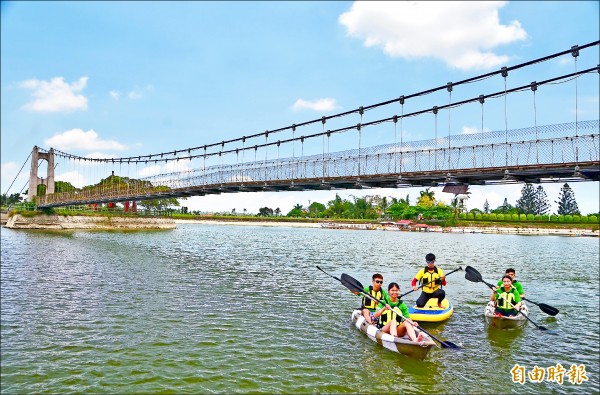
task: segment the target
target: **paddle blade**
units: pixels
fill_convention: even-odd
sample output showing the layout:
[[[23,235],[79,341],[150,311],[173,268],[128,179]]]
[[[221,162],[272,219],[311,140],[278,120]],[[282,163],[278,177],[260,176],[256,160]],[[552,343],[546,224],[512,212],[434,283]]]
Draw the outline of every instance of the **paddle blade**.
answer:
[[[350,290],[354,292],[364,292],[364,288],[362,284],[357,280],[350,276],[345,273],[342,273],[341,277],[341,281],[343,285],[347,287]]]
[[[473,274],[468,271],[466,271],[465,274],[465,279],[472,282],[481,282],[482,279],[473,275]]]
[[[482,275],[475,269],[471,266],[467,266],[465,269],[465,278],[470,279],[466,277],[468,274],[471,279],[474,279],[469,281],[479,282],[483,281]]]
[[[552,306],[542,303],[537,303],[538,307],[545,313],[552,316],[556,316],[559,312],[560,311],[556,308]]]
[[[462,348],[454,343],[446,340],[446,341],[440,343],[440,344],[443,348],[447,348],[455,350],[462,350]]]

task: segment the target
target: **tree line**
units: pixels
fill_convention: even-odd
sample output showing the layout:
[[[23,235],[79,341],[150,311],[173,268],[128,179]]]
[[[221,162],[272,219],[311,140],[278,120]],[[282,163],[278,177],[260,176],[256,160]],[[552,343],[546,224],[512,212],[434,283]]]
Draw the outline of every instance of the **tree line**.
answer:
[[[523,186],[520,196],[515,205],[511,205],[506,197],[502,205],[492,209],[486,199],[482,209],[477,208],[467,211],[465,207],[465,202],[469,197],[470,192],[454,197],[449,205],[437,199],[434,192],[429,187],[421,192],[414,205],[410,202],[409,194],[405,198],[383,197],[378,195],[361,197],[351,195],[351,199],[342,199],[338,194],[325,204],[318,202],[312,202],[307,208],[298,203],[285,215],[289,217],[300,217],[342,219],[417,219],[421,218],[428,219],[446,220],[458,217],[460,213],[487,214],[519,214],[548,215],[550,211],[551,205],[544,188],[540,185],[536,187],[528,183]],[[574,192],[566,182],[561,188],[557,202],[557,215],[580,215]],[[269,216],[274,211],[265,206],[258,215]]]

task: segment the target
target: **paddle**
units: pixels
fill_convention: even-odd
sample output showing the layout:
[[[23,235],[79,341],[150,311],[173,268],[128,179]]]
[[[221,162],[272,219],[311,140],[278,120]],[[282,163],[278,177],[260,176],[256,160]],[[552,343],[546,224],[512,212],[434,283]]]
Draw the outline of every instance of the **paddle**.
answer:
[[[342,272],[341,283],[353,292],[357,292],[383,305],[388,304],[364,292],[364,288],[360,282],[352,277]],[[435,340],[444,348],[448,348],[460,350],[461,347],[449,341],[443,341],[439,339],[430,333],[420,326],[419,325],[419,329],[425,333]],[[408,318],[404,317],[400,314],[398,314],[402,320],[406,320],[414,326],[414,323]]]
[[[340,279],[326,272],[321,268],[317,265],[317,269],[321,271],[327,275],[337,280],[337,281],[342,282]]]
[[[401,295],[399,295],[399,299],[403,299],[401,298],[415,291],[414,289]],[[446,274],[445,276],[447,276],[457,271],[462,270],[463,270],[462,267],[459,266],[459,268],[452,271]],[[429,284],[429,282],[428,282],[421,285],[417,288],[417,290],[422,288]]]
[[[542,303],[538,303],[526,298],[521,298],[536,305],[545,313],[552,316],[556,316],[559,312],[560,311],[556,308],[552,306]]]
[[[489,287],[494,291],[494,286],[484,280],[479,272],[475,269],[469,266],[465,267],[465,277],[468,281],[475,282],[481,282],[485,284]],[[552,334],[556,334],[556,332],[552,331],[545,327],[537,324],[532,320],[525,314],[518,310],[520,314],[521,314],[529,321],[533,324],[539,329],[545,331]],[[504,297],[503,297],[512,307],[516,309],[514,305]]]

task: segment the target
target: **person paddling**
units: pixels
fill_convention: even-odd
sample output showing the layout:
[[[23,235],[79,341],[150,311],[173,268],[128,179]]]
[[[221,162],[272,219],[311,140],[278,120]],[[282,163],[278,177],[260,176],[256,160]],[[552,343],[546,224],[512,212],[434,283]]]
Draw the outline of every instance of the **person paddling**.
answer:
[[[419,271],[412,280],[412,287],[414,291],[418,290],[417,282],[424,284],[421,295],[419,297],[416,302],[417,307],[423,307],[429,299],[437,297],[438,301],[438,307],[442,309],[442,302],[445,297],[445,292],[441,287],[446,285],[446,279],[442,270],[435,265],[436,259],[435,255],[432,253],[428,253],[425,258],[426,260],[427,266]]]
[[[495,302],[495,314],[498,316],[515,316],[518,314],[521,307],[521,300],[519,292],[513,285],[511,276],[505,275],[502,279],[503,286],[493,291],[490,300]]]
[[[364,287],[364,292],[369,295],[370,295],[376,299],[388,302],[389,297],[386,291],[382,287],[383,281],[383,277],[380,273],[375,273],[372,277],[372,285]],[[373,316],[377,308],[378,303],[367,297],[363,296],[361,307],[363,316],[369,324],[375,324],[378,319]],[[359,295],[358,291],[352,293]]]
[[[414,321],[412,325],[408,320],[403,320],[397,316],[401,315],[406,318],[410,318],[408,308],[404,302],[398,298],[400,290],[399,284],[392,282],[388,285],[388,292],[389,298],[388,303],[384,305],[380,303],[378,306],[378,310],[374,313],[374,318],[379,318],[379,322],[382,331],[396,337],[403,337],[406,333],[411,340],[417,342],[423,342],[425,335],[421,332],[417,338],[414,327],[418,326],[418,323]]]
[[[505,272],[505,275],[507,275],[511,277],[512,284],[516,289],[519,293],[521,299],[523,300],[525,297],[522,285],[517,279],[516,281],[515,269],[511,268],[507,268]],[[499,282],[498,280],[497,286],[500,287],[504,284],[502,278]]]

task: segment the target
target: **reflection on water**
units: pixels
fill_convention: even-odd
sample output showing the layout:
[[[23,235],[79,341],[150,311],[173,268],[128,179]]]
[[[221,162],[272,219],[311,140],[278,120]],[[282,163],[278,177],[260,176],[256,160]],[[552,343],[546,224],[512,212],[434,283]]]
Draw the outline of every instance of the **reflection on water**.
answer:
[[[1,230],[1,388],[6,393],[56,392],[319,393],[383,392],[388,393],[590,393],[599,391],[598,243],[596,239],[469,234],[442,234],[202,225],[184,225],[166,232],[46,232]],[[361,301],[344,287],[315,268],[317,264],[336,276],[346,273],[368,285],[373,272],[383,273],[386,284],[394,280],[406,291],[428,252],[436,253],[439,265],[447,272],[459,266],[473,265],[488,282],[497,280],[508,266],[515,268],[528,296],[561,309],[558,317],[546,317],[536,306],[529,306],[533,321],[560,332],[559,336],[548,335],[529,324],[521,330],[497,330],[486,325],[482,314],[491,292],[484,284],[468,282],[461,271],[448,276],[445,289],[454,306],[454,315],[442,324],[421,323],[433,335],[464,347],[463,351],[434,348],[422,363],[383,349],[351,325],[351,312]],[[580,385],[547,383],[521,385],[510,382],[510,369],[517,363],[526,367],[585,364],[589,380]],[[411,305],[418,293],[404,300]]]
[[[522,331],[525,331],[524,327],[515,328],[511,329],[498,329],[493,327],[486,323],[483,324],[486,326],[487,337],[489,341],[492,348],[497,348],[498,353],[503,351],[501,350],[510,350],[517,351],[519,348],[519,343],[517,340],[523,336]]]

